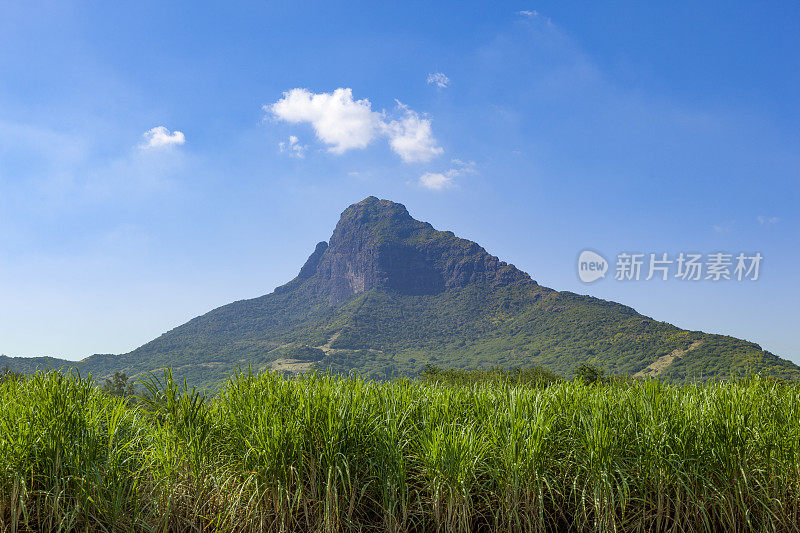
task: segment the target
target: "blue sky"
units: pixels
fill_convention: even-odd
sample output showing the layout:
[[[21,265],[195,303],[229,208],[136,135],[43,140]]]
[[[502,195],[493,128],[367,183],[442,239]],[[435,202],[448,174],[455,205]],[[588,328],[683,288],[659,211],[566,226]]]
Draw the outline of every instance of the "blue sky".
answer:
[[[477,242],[548,286],[620,301],[652,317],[684,327],[741,336],[800,364],[797,318],[800,215],[800,6],[795,3],[503,2],[307,3],[90,2],[2,3],[0,15],[0,353],[19,356],[50,355],[78,359],[93,353],[123,353],[203,312],[234,300],[262,295],[293,277],[318,241],[326,240],[345,206],[371,195],[403,202],[414,216]],[[612,264],[618,252],[669,253],[760,252],[764,257],[758,281],[615,281],[612,275],[592,284],[580,283],[576,273],[577,254],[587,248],[601,252]]]

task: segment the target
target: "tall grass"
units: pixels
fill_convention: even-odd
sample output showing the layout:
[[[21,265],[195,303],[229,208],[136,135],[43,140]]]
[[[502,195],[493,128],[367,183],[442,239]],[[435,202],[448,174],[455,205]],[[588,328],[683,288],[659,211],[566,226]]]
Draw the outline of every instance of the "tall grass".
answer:
[[[271,531],[555,531],[800,531],[800,386],[758,378],[729,383],[678,386],[652,381],[587,385],[576,381],[524,387],[502,381],[454,385],[403,380],[386,384],[320,375],[291,379],[271,374],[234,376],[213,400],[174,382],[170,376],[149,382],[146,400],[133,403],[103,394],[89,381],[51,372],[0,383],[0,529],[7,531],[198,531],[202,530]]]

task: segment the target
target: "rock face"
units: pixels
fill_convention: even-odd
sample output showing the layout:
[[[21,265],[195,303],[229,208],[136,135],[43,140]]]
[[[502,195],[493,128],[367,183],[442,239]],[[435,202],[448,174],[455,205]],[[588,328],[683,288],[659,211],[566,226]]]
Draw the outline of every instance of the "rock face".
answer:
[[[436,294],[448,289],[463,287],[471,283],[486,283],[496,288],[516,283],[535,283],[527,274],[489,254],[475,242],[455,237],[451,232],[437,231],[430,224],[414,220],[403,205],[369,196],[364,200],[347,208],[342,214],[329,243],[320,242],[303,267],[297,279],[307,279],[316,292],[326,294],[333,305],[346,301],[354,295],[376,288],[387,289],[406,295]]]

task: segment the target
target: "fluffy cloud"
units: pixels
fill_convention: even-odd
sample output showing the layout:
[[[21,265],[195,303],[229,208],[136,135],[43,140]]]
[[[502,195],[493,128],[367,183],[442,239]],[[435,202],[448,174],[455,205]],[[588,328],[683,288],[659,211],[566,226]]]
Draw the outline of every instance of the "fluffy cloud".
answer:
[[[520,15],[526,17],[533,17],[538,16],[538,12],[535,10],[523,10],[516,12]]]
[[[305,152],[307,149],[307,145],[301,145],[297,136],[291,135],[289,138],[288,142],[279,142],[278,144],[281,152],[288,152],[289,156],[294,158],[303,159],[305,156]]]
[[[277,119],[292,123],[311,123],[318,139],[329,146],[329,152],[340,154],[352,149],[363,149],[380,136],[387,137],[392,149],[406,162],[426,162],[443,152],[433,136],[430,119],[424,117],[398,102],[398,109],[403,116],[395,120],[387,120],[384,113],[374,112],[368,99],[354,100],[352,90],[348,88],[339,88],[331,93],[313,93],[305,89],[297,88],[283,93],[283,97],[275,103],[264,106],[264,110]]]
[[[428,172],[421,175],[418,181],[419,186],[434,191],[440,191],[451,188],[455,186],[454,178],[464,174],[468,174],[475,173],[475,163],[471,161],[466,162],[459,159],[454,159],[450,161],[454,167],[442,172],[435,173],[433,172]]]
[[[426,162],[443,153],[443,148],[436,146],[436,141],[432,134],[431,121],[421,116],[398,101],[398,108],[406,115],[398,121],[392,121],[384,126],[389,138],[392,149],[406,162]]]
[[[143,134],[144,141],[141,146],[144,149],[164,147],[174,145],[183,145],[185,142],[185,135],[180,131],[170,132],[165,126],[158,126],[149,130]]]
[[[354,100],[351,88],[340,88],[331,93],[314,94],[306,89],[297,88],[283,93],[283,98],[269,106],[264,106],[265,110],[271,112],[275,118],[292,123],[311,123],[319,140],[330,146],[329,151],[340,154],[350,149],[363,149],[374,140],[382,125],[382,115],[372,110],[368,99]]]
[[[427,83],[435,85],[439,88],[445,88],[449,86],[450,80],[446,75],[440,72],[428,74]]]

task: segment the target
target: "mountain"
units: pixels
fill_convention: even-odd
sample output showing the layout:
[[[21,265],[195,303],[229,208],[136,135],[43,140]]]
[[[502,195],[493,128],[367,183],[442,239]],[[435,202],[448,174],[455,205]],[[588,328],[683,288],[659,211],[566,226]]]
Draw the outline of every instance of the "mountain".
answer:
[[[376,379],[416,373],[429,363],[447,367],[524,366],[539,365],[569,376],[580,363],[591,363],[614,373],[626,373],[681,380],[731,376],[758,372],[788,379],[800,378],[800,368],[746,341],[726,336],[684,330],[645,316],[622,304],[542,287],[524,272],[492,255],[476,243],[412,218],[403,205],[370,197],[345,209],[328,243],[320,242],[294,279],[265,296],[231,303],[199,316],[125,355],[95,355],[73,365],[100,378],[118,370],[134,375],[171,365],[175,374],[197,385],[213,386],[237,367],[298,372],[314,367],[341,372],[356,371]],[[14,369],[17,360],[0,358],[0,367],[7,362]]]

